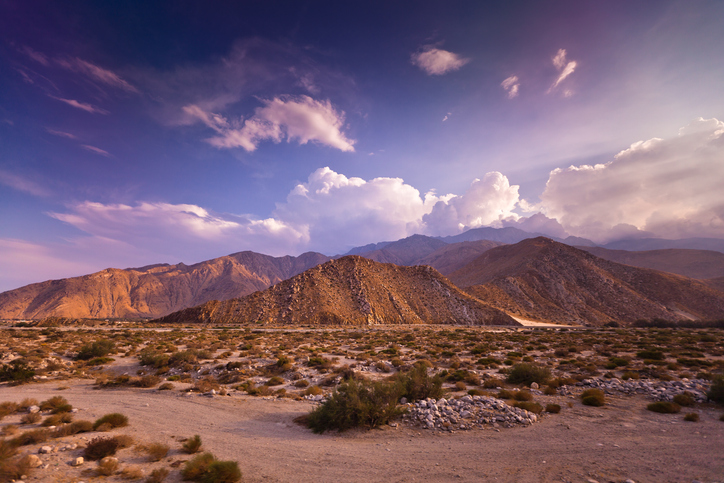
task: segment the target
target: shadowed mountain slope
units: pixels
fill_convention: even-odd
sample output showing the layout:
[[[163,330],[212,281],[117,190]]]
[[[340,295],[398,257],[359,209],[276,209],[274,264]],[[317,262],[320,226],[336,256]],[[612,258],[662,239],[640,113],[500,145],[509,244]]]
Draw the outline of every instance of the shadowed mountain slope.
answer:
[[[415,265],[430,265],[444,275],[447,275],[463,267],[481,255],[486,251],[497,246],[503,245],[502,243],[488,240],[481,240],[477,241],[453,243],[442,247],[422,258],[415,261]]]
[[[724,317],[724,294],[698,281],[678,275],[624,265],[602,259],[584,251],[542,237],[490,249],[467,266],[449,275],[451,281],[482,300],[511,314],[536,320],[599,325],[609,321],[630,322],[642,318],[660,318],[668,320],[691,319],[718,319]]]
[[[447,245],[445,242],[438,239],[421,235],[414,235],[385,245],[384,248],[357,253],[362,257],[382,263],[390,263],[407,266],[417,264],[420,259]]]
[[[288,324],[345,324],[356,325],[379,324],[420,324],[519,325],[512,318],[463,292],[432,268],[423,266],[405,267],[379,263],[357,256],[347,256],[313,268],[263,291],[241,298],[219,302],[215,301],[174,313],[158,320],[162,322],[194,322]]]
[[[606,248],[616,250],[641,251],[656,250],[678,248],[685,249],[708,250],[716,251],[724,253],[724,239],[712,238],[689,238],[672,240],[656,238],[641,238],[643,239],[622,240],[614,241],[603,246]]]
[[[676,249],[669,249],[641,251],[612,250],[600,247],[578,247],[600,258],[618,263],[678,274],[688,277],[702,280],[720,277],[724,277],[724,253],[710,250]]]
[[[131,318],[156,317],[211,300],[224,300],[249,294],[261,290],[319,264],[328,261],[330,257],[311,252],[295,257],[274,257],[246,251],[188,266],[182,263],[175,265],[155,265],[133,269],[107,269],[90,275],[33,284],[0,294],[0,318],[43,318],[51,316],[75,318]]]

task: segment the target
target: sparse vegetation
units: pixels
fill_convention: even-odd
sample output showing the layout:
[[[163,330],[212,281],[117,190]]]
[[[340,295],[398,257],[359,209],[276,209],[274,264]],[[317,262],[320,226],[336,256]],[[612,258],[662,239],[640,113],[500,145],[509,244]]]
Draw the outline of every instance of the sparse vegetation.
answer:
[[[95,421],[93,425],[93,430],[101,430],[102,427],[107,426],[108,430],[126,426],[128,425],[128,417],[120,413],[111,413],[103,416]]]
[[[699,420],[699,414],[697,413],[688,413],[683,417],[684,421],[691,422],[698,422]]]
[[[193,437],[189,438],[183,443],[182,448],[183,451],[188,454],[194,454],[200,451],[202,444],[200,435],[194,435]]]
[[[605,405],[605,395],[603,391],[599,389],[592,388],[584,391],[581,395],[581,401],[584,405],[600,407]]]
[[[679,413],[682,407],[677,404],[672,402],[662,401],[658,401],[647,405],[647,410],[660,413]]]
[[[546,367],[531,363],[524,362],[522,363],[514,364],[508,372],[507,381],[512,384],[522,384],[529,385],[534,382],[540,385],[545,384],[550,379],[551,375],[550,370]]]
[[[108,456],[113,456],[119,448],[119,443],[117,439],[113,437],[97,437],[90,441],[86,447],[83,454],[86,459],[92,461],[100,460]]]

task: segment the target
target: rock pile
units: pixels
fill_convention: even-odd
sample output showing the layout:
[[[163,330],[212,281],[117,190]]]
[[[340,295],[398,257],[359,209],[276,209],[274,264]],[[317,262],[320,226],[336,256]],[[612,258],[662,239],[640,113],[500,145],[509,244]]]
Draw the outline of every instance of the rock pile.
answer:
[[[634,380],[622,381],[616,378],[608,379],[593,378],[584,380],[575,385],[587,388],[599,388],[608,394],[619,393],[630,395],[640,394],[658,401],[672,401],[675,395],[685,392],[690,393],[697,402],[705,402],[707,398],[706,394],[710,385],[709,381],[701,379],[690,380],[685,378],[678,381],[658,381]],[[560,395],[570,395],[572,386],[564,386],[559,389]]]
[[[424,429],[458,430],[465,430],[479,427],[492,426],[493,428],[504,427],[508,428],[520,425],[525,426],[537,422],[538,418],[535,414],[526,410],[510,406],[503,401],[495,398],[484,396],[465,396],[459,399],[425,399],[409,405],[410,411],[405,417],[413,422],[418,422]]]

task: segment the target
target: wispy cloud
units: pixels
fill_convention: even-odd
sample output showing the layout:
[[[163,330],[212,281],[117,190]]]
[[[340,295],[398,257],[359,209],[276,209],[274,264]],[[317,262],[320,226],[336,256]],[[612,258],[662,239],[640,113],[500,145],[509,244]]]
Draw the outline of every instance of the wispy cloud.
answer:
[[[137,93],[138,89],[132,85],[115,73],[91,63],[78,58],[73,58],[69,59],[56,59],[55,62],[62,67],[68,70],[82,74],[97,82],[132,93]]]
[[[65,103],[71,106],[85,111],[90,113],[108,115],[109,111],[103,109],[92,105],[75,100],[71,99],[67,99],[54,96],[49,96],[52,98]]]
[[[50,62],[48,58],[45,54],[38,52],[28,46],[22,46],[19,50],[30,58],[44,66],[49,66]]]
[[[36,196],[42,197],[50,195],[48,191],[33,181],[21,176],[9,172],[4,170],[0,170],[0,184],[2,184],[18,191],[24,192]]]
[[[421,52],[412,53],[411,59],[412,63],[420,68],[429,75],[442,75],[452,71],[458,70],[465,65],[470,62],[470,59],[462,57],[455,53],[429,46],[424,46]]]
[[[108,157],[112,156],[107,151],[91,145],[82,144],[81,147],[89,151],[102,156]]]
[[[567,61],[567,53],[565,49],[559,49],[559,50],[552,60],[553,64],[560,73],[558,77],[551,87],[549,88],[548,93],[552,92],[555,89],[567,78],[574,72],[577,66],[577,61]],[[570,97],[572,93],[571,89],[566,89],[563,93],[565,97]]]
[[[243,121],[231,122],[219,114],[208,112],[196,105],[189,105],[182,108],[185,114],[200,121],[220,134],[207,140],[211,144],[219,148],[232,148],[241,147],[250,152],[255,150],[261,141],[270,140],[277,143],[285,138],[289,142],[295,140],[300,144],[306,144],[311,141],[345,151],[352,152],[355,141],[347,138],[341,129],[344,123],[344,112],[338,111],[333,107],[330,101],[317,101],[308,96],[290,97],[285,96],[263,101],[264,107],[256,109],[254,116]]]
[[[520,84],[518,76],[513,75],[505,79],[501,84],[501,85],[506,92],[509,99],[512,99],[518,96]]]
[[[450,117],[452,114],[453,113],[449,112],[443,117],[442,122],[446,122]]]
[[[57,136],[66,138],[71,139],[76,139],[78,138],[74,135],[70,133],[62,131],[54,130],[55,129],[46,128],[46,131],[49,133]]]

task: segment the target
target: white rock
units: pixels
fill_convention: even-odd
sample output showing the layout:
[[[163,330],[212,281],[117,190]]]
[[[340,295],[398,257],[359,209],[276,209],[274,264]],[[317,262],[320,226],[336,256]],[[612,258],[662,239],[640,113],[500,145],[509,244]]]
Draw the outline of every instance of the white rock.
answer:
[[[84,458],[82,457],[78,457],[70,464],[73,466],[79,466],[83,465],[84,461]]]
[[[52,452],[52,447],[47,445],[39,448],[38,453],[41,454],[47,454]]]
[[[28,464],[30,468],[36,468],[42,465],[42,462],[40,458],[36,455],[28,455],[27,460]]]

